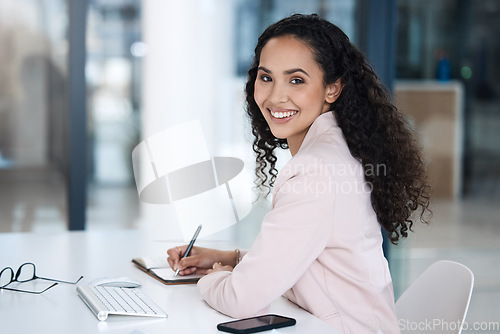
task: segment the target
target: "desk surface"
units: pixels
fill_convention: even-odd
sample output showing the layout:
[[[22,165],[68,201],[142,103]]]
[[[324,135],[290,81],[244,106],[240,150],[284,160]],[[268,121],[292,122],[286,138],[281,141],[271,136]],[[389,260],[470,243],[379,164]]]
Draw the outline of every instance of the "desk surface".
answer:
[[[0,269],[9,266],[15,269],[24,262],[36,263],[37,275],[64,280],[75,280],[81,275],[85,276],[79,284],[86,284],[93,279],[104,276],[130,276],[141,282],[143,291],[168,313],[168,319],[155,319],[135,317],[110,317],[106,322],[100,322],[76,294],[75,285],[60,284],[40,295],[35,295],[4,290],[0,291],[0,316],[3,333],[96,333],[100,332],[144,334],[163,333],[221,333],[215,328],[218,323],[233,320],[210,308],[202,299],[195,285],[167,286],[150,277],[138,269],[130,262],[132,258],[140,256],[156,256],[164,254],[173,244],[159,240],[155,240],[156,236],[140,230],[124,230],[122,231],[84,232],[69,232],[55,235],[27,233],[10,233],[0,234]],[[332,333],[332,329],[320,320],[281,297],[271,307],[271,312],[292,317],[297,320],[297,325],[275,331],[282,333]]]

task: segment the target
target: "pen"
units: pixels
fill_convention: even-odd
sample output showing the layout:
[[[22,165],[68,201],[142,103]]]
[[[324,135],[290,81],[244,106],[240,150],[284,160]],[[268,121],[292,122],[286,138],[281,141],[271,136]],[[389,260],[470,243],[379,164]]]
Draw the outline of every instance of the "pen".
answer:
[[[199,225],[192,238],[186,250],[186,251],[181,259],[181,260],[186,257],[190,255],[189,254],[200,232],[202,227],[202,225]],[[174,276],[177,276],[180,270],[181,269],[177,269]]]

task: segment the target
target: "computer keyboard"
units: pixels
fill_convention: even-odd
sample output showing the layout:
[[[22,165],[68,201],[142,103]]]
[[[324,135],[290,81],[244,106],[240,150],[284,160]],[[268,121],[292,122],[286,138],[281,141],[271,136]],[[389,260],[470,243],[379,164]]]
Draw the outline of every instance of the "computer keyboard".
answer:
[[[100,286],[88,286],[78,285],[77,290],[78,294],[100,321],[106,320],[109,315],[124,315],[154,317],[167,317],[166,313],[142,292],[140,288],[131,288]]]

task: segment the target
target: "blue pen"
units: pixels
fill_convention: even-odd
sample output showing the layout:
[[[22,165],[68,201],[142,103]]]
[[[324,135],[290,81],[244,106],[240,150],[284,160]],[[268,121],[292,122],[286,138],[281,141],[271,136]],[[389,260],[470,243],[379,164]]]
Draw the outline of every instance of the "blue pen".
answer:
[[[200,232],[202,227],[202,225],[199,225],[193,236],[193,237],[186,250],[181,260],[186,257],[190,255],[189,254]],[[180,271],[180,269],[177,269],[174,276],[177,276]]]

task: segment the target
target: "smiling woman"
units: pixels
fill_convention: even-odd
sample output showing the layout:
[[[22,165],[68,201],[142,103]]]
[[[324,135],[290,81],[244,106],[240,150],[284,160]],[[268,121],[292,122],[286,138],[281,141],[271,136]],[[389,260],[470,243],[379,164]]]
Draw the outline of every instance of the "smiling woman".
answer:
[[[183,275],[196,272],[207,274],[198,281],[199,290],[209,305],[221,312],[236,318],[250,317],[268,312],[270,303],[282,295],[343,333],[399,333],[391,276],[383,253],[381,226],[387,230],[393,243],[406,234],[413,222],[409,215],[420,206],[425,213],[428,205],[428,188],[420,154],[401,114],[390,102],[376,75],[359,52],[338,27],[316,15],[293,15],[270,26],[259,38],[246,86],[247,113],[250,117],[254,139],[253,148],[256,154],[257,186],[273,188],[272,208],[263,220],[260,232],[250,250],[233,252],[194,247],[190,256],[183,258],[175,248],[168,250],[170,264]],[[277,174],[275,148],[289,148],[292,158]]]
[[[338,97],[342,89],[340,80],[325,86],[323,80],[323,72],[315,60],[311,49],[303,42],[291,36],[282,36],[269,41],[262,50],[255,87],[254,97],[275,138],[286,139],[292,156],[296,154],[310,126],[318,116],[330,110],[331,105]]]
[[[249,70],[246,91],[247,112],[252,122],[252,132],[255,137],[253,148],[256,154],[256,172],[258,188],[267,188],[269,193],[277,177],[275,148],[289,148],[293,156],[303,139],[301,135],[288,138],[271,120],[269,102],[275,102],[278,95],[283,101],[294,94],[289,105],[296,101],[302,105],[303,93],[310,99],[307,109],[318,116],[319,105],[333,112],[349,148],[350,154],[359,161],[365,170],[365,177],[372,189],[371,198],[373,208],[381,225],[387,230],[390,240],[395,244],[400,237],[406,237],[413,224],[412,213],[421,207],[419,221],[426,222],[429,214],[430,188],[421,152],[403,114],[392,104],[385,89],[364,56],[351,44],[348,37],[335,25],[314,15],[310,16],[295,15],[274,24],[267,28],[259,38],[253,64]],[[260,81],[273,82],[272,73],[289,82],[288,86],[300,86],[295,90],[285,90],[285,84],[274,82],[272,92],[271,88],[262,89]],[[287,73],[296,67],[306,71],[309,76],[299,76],[299,81],[290,81],[295,77],[286,78]],[[385,173],[381,175],[366,172],[372,166],[384,166]],[[265,106],[260,102],[267,94],[272,94]],[[273,71],[273,67],[279,71],[270,73],[262,70]],[[312,89],[302,88],[303,83]],[[286,92],[289,96],[283,97]]]

